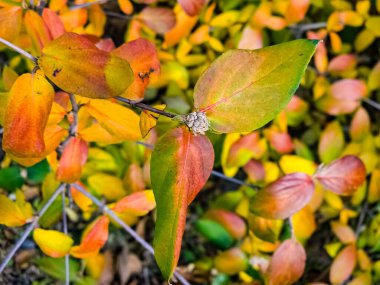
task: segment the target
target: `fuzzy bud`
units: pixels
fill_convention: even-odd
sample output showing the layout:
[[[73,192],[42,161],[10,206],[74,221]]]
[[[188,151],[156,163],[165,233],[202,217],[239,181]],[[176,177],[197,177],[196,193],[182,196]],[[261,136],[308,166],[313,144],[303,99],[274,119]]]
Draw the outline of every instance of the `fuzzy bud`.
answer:
[[[181,121],[185,123],[192,131],[195,135],[198,134],[205,134],[205,133],[209,128],[209,122],[205,113],[201,112],[192,112],[192,113],[185,115],[181,116]]]

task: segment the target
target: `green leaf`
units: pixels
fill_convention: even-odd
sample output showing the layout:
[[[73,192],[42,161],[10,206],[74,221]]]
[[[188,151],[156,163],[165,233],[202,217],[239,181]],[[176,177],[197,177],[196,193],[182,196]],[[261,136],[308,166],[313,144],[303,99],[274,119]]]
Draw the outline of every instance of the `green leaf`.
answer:
[[[57,258],[43,257],[35,260],[35,262],[38,266],[40,270],[53,277],[60,280],[64,281],[65,279],[65,262],[64,258]],[[76,275],[79,270],[80,270],[80,266],[78,262],[72,259],[69,260],[69,264],[70,272],[69,270],[70,281],[74,281],[76,279]]]
[[[17,166],[10,166],[12,167],[5,168],[0,170],[0,188],[2,188],[8,191],[12,191],[22,186],[24,182],[24,180],[21,175],[20,168]]]
[[[205,112],[210,121],[212,130],[220,133],[249,132],[261,127],[270,121],[286,106],[297,89],[306,68],[316,48],[318,41],[301,39],[257,50],[230,50],[218,58],[199,79],[195,87],[194,100],[194,105],[197,110]]]
[[[42,182],[45,178],[48,173],[49,173],[50,169],[48,162],[45,160],[42,161],[36,164],[31,167],[27,168],[27,176],[29,181],[35,184],[38,184]]]
[[[157,143],[153,152],[151,160],[151,176],[152,186],[157,205],[157,217],[154,241],[154,247],[156,260],[165,278],[169,279],[172,275],[178,261],[181,247],[183,233],[185,228],[187,207],[190,204],[206,182],[213,168],[214,156],[212,145],[208,138],[202,135],[195,136],[185,127],[180,127],[172,130],[165,134]]]
[[[216,222],[211,220],[205,219],[199,219],[195,225],[197,231],[201,233],[204,238],[205,238],[221,249],[227,249],[231,247],[234,243],[234,239],[232,237],[226,230],[223,226]]]

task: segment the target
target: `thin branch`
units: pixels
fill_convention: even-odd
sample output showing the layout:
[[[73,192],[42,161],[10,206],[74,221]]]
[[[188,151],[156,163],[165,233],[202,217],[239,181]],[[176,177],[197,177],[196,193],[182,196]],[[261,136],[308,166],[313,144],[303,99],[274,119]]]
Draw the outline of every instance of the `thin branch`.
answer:
[[[104,11],[105,14],[112,17],[124,20],[130,20],[134,17],[130,16],[129,16],[117,13],[110,11],[106,11],[108,10]]]
[[[69,96],[72,107],[73,121],[69,129],[69,135],[71,136],[75,136],[77,132],[78,126],[78,114],[79,108],[74,95],[73,94],[69,94]]]
[[[380,103],[374,101],[368,98],[363,98],[362,101],[371,106],[377,109],[378,110],[380,110]]]
[[[120,101],[144,110],[150,111],[158,114],[161,115],[165,116],[169,118],[173,118],[177,116],[176,114],[171,113],[161,110],[155,108],[140,102],[136,102],[122,97],[116,97],[114,98]]]
[[[19,47],[0,37],[0,42],[17,52],[22,55],[31,60],[36,64],[37,64],[37,58],[32,55],[26,51]]]
[[[99,4],[103,4],[109,1],[107,0],[96,0],[98,1],[89,2],[77,5],[70,6],[69,9],[71,11],[79,9],[86,8],[93,5],[97,4],[101,5]]]
[[[90,199],[95,204],[106,214],[109,216],[117,223],[128,233],[150,253],[154,256],[154,250],[152,246],[140,236],[129,226],[123,221],[110,209],[103,203],[84,189],[84,188],[79,185],[75,183],[71,185],[73,186],[84,195]],[[190,285],[190,284],[181,274],[176,271],[175,270],[174,275],[183,285]]]
[[[63,233],[67,235],[68,233],[67,217],[66,210],[66,196],[65,191],[63,191],[61,192],[62,202],[62,227]],[[70,271],[69,258],[69,254],[66,254],[65,257],[65,284],[68,285],[69,285],[70,281]],[[68,191],[70,191],[70,185],[68,184],[65,185],[65,190]]]
[[[45,213],[55,200],[61,193],[64,189],[64,184],[61,184],[56,190],[46,203],[41,209],[37,216],[35,216],[33,220],[28,226],[20,238],[10,251],[8,253],[4,260],[1,262],[0,267],[0,273],[2,273],[8,263],[16,253],[17,251],[22,245],[29,235],[34,229],[38,223],[40,217]]]
[[[292,25],[288,27],[291,29],[303,31],[313,30],[316,29],[325,28],[327,26],[326,22],[319,22],[315,23],[305,24]]]
[[[222,173],[218,171],[214,170],[212,170],[211,174],[215,176],[223,179],[224,180],[240,185],[249,187],[256,190],[260,189],[260,187],[256,185],[250,184],[236,178],[229,177]]]

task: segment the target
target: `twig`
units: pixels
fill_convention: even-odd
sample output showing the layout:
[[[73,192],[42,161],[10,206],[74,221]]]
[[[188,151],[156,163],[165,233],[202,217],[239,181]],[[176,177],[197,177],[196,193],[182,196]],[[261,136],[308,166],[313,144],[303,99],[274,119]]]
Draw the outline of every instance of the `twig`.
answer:
[[[177,116],[176,114],[171,113],[161,110],[155,108],[140,102],[136,102],[122,97],[116,97],[114,98],[120,101],[144,110],[146,110],[165,116],[169,118],[173,118]]]
[[[288,27],[291,29],[303,31],[306,31],[316,29],[325,28],[327,26],[326,22],[319,22],[315,23],[305,24],[292,25]]]
[[[62,227],[63,233],[67,235],[68,233],[67,219],[66,210],[66,196],[65,191],[63,191],[61,192],[62,200]],[[69,285],[70,281],[70,271],[69,258],[69,254],[66,254],[65,257],[65,284],[68,285]],[[66,191],[70,191],[70,186],[71,185],[67,184],[65,186]]]
[[[84,188],[79,185],[75,183],[71,185],[88,198],[96,205],[106,214],[109,216],[117,223],[128,233],[141,245],[150,253],[154,256],[154,250],[152,246],[140,236],[129,226],[125,223],[110,209],[103,203],[84,189]],[[183,285],[190,285],[190,284],[181,274],[176,271],[175,270],[174,275]]]
[[[74,95],[73,94],[69,94],[69,96],[72,107],[73,121],[69,129],[69,135],[71,136],[75,136],[77,132],[78,124],[78,114],[79,108]]]
[[[240,185],[249,187],[256,190],[260,189],[260,187],[256,185],[250,184],[236,178],[230,177],[227,176],[222,173],[215,170],[212,170],[211,174],[215,176],[223,179],[224,180]]]
[[[380,110],[380,103],[374,101],[368,98],[363,98],[362,101],[371,106],[377,109],[378,110]]]
[[[98,1],[89,2],[77,5],[70,6],[69,9],[71,11],[79,9],[86,8],[93,5],[97,4],[101,5],[99,4],[103,4],[109,1],[107,0],[96,0]]]
[[[0,273],[2,273],[8,263],[16,253],[18,249],[19,249],[38,223],[40,217],[45,213],[55,200],[61,193],[64,189],[64,184],[61,184],[56,190],[46,203],[41,209],[37,216],[35,216],[33,220],[28,226],[20,238],[7,255],[0,265]]]
[[[37,58],[32,55],[26,51],[15,45],[4,39],[0,37],[0,42],[4,44],[15,51],[22,55],[31,60],[36,64],[37,64]]]
[[[120,19],[127,20],[131,20],[132,18],[132,16],[129,16],[113,12],[109,11],[104,11],[104,12],[106,15]]]

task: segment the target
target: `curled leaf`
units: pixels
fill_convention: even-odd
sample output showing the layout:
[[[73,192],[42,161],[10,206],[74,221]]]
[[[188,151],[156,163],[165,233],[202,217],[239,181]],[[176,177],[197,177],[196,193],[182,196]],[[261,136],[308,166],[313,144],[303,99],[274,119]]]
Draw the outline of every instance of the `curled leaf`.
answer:
[[[328,190],[340,195],[352,195],[358,188],[358,187],[364,183],[366,175],[366,170],[364,165],[362,161],[358,158],[356,156],[348,155],[334,161],[324,166],[320,167],[314,177],[318,181]]]
[[[157,143],[153,152],[151,160],[151,176],[152,186],[156,200],[157,206],[157,218],[155,230],[154,247],[156,260],[165,278],[169,280],[178,262],[183,233],[185,228],[187,207],[199,192],[206,182],[212,170],[214,159],[214,154],[212,145],[208,138],[202,135],[195,136],[185,127],[180,127],[172,130],[165,134]]]
[[[310,200],[314,192],[314,184],[310,176],[300,172],[297,172],[287,175],[274,182],[258,192],[253,198],[250,207],[251,210],[255,215],[271,219],[284,219],[289,217],[303,208]]]
[[[33,74],[24,74],[19,77],[13,85],[8,96],[8,101],[4,116],[4,124],[3,149],[13,155],[19,157],[41,157],[45,151],[44,132],[53,101],[54,95],[54,90],[50,83],[45,78],[41,70]]]

